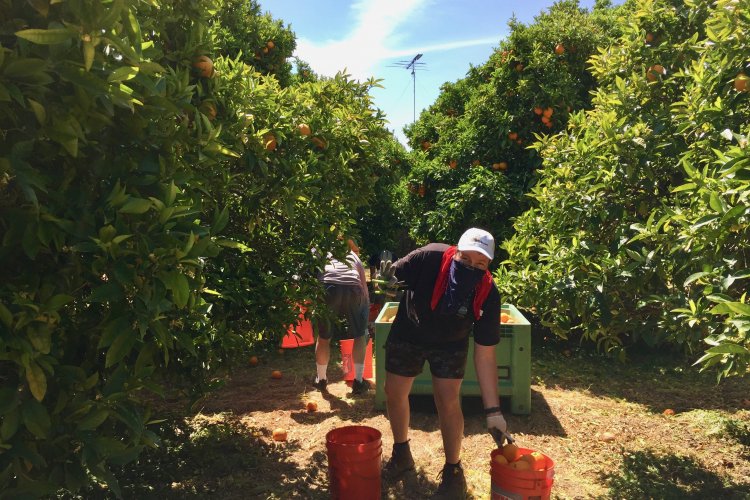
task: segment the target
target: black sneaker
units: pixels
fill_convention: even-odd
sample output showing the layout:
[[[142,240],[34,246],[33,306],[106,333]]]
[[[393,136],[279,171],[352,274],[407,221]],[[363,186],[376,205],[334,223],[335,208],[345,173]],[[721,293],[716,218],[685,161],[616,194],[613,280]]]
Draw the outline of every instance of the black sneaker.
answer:
[[[312,386],[319,390],[321,392],[327,392],[327,379],[324,379],[318,380],[317,376],[313,376]]]
[[[368,393],[371,388],[369,383],[364,379],[360,381],[353,379],[352,386],[351,395],[364,395]]]
[[[383,467],[383,476],[390,481],[394,481],[398,479],[407,472],[415,469],[415,464],[409,446],[408,441],[401,445],[394,445],[391,457]]]
[[[442,476],[441,482],[435,494],[431,497],[432,499],[455,500],[462,500],[466,499],[467,493],[467,487],[463,469],[460,463],[456,464],[446,464],[438,476]]]

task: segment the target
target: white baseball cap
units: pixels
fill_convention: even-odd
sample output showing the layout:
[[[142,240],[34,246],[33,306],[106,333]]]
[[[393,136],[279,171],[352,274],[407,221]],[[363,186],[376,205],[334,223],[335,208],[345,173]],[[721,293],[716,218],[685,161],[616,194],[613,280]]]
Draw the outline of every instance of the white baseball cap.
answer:
[[[458,251],[476,251],[481,253],[486,256],[491,260],[494,258],[495,242],[493,236],[488,232],[482,229],[476,228],[470,228],[461,235],[457,247]]]

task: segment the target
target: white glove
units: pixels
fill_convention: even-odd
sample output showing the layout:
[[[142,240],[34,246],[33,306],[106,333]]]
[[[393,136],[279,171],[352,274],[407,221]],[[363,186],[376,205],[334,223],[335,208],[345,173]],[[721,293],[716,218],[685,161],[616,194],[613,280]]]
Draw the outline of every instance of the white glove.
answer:
[[[505,434],[507,430],[507,424],[502,414],[498,412],[497,414],[493,414],[486,417],[488,431],[493,435],[493,429],[499,430],[501,434]]]

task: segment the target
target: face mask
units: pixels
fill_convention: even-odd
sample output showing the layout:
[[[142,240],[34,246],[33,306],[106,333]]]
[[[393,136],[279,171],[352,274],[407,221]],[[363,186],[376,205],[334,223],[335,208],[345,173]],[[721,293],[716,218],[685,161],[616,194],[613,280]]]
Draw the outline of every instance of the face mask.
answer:
[[[442,304],[442,312],[445,314],[456,314],[462,317],[466,315],[469,310],[468,300],[472,292],[477,284],[481,279],[485,271],[471,267],[457,260],[453,260],[449,271],[448,282]]]

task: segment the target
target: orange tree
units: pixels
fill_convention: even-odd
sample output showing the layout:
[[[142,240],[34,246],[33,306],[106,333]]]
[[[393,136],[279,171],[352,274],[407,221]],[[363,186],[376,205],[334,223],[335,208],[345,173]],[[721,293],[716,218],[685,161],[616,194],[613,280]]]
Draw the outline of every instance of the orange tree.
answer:
[[[212,1],[29,2],[1,0],[0,9],[0,259],[0,497],[25,498],[55,494],[61,488],[74,491],[92,480],[104,481],[117,496],[121,493],[110,468],[134,460],[145,446],[157,446],[159,437],[148,429],[152,416],[140,397],[147,392],[162,394],[167,384],[196,394],[212,385],[214,374],[248,343],[247,328],[261,325],[278,334],[295,314],[282,295],[296,268],[300,284],[291,302],[314,293],[314,281],[309,246],[337,250],[336,235],[352,226],[354,210],[369,199],[363,182],[376,162],[373,151],[386,133],[366,91],[373,83],[352,83],[344,75],[283,91],[274,77],[255,73],[235,56],[223,58],[211,41],[209,19],[220,5]],[[246,315],[257,314],[253,324]]]
[[[622,19],[622,36],[591,60],[599,84],[592,111],[575,115],[565,133],[545,138],[534,147],[545,158],[540,181],[532,191],[534,206],[516,221],[517,234],[503,246],[510,257],[498,272],[499,285],[522,306],[534,310],[557,335],[568,336],[572,331],[597,342],[604,350],[625,355],[624,347],[639,339],[653,346],[664,344],[683,347],[689,352],[706,349],[698,364],[717,367],[719,377],[746,373],[750,356],[750,307],[746,302],[750,262],[747,251],[749,204],[747,135],[750,130],[750,102],[743,75],[747,73],[747,14],[736,1],[641,1],[629,3]]]
[[[612,35],[614,16],[607,2],[599,2],[592,13],[580,8],[577,1],[563,1],[557,3],[527,26],[513,19],[509,24],[510,34],[484,65],[471,68],[464,79],[443,85],[439,98],[405,131],[413,150],[415,167],[404,182],[410,194],[403,199],[403,212],[409,214],[411,233],[419,241],[456,239],[468,225],[483,225],[501,241],[513,231],[511,220],[528,205],[524,195],[535,181],[535,171],[542,161],[536,151],[528,148],[536,134],[552,133],[563,129],[571,111],[589,107],[594,82],[586,62]]]

